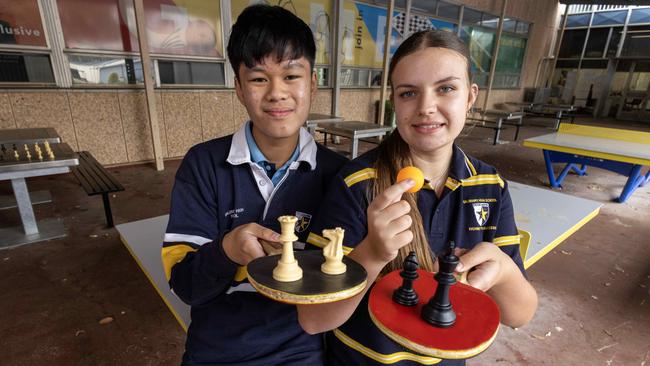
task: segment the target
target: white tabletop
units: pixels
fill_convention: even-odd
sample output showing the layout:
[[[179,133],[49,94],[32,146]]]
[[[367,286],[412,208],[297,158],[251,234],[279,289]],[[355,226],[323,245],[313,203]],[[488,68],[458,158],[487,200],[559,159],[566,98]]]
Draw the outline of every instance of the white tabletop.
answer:
[[[650,160],[650,146],[646,144],[636,143],[619,140],[610,139],[577,135],[566,133],[553,133],[531,138],[525,140],[524,145],[528,142],[567,148],[576,149],[623,156],[626,157],[646,159]]]
[[[164,215],[148,219],[117,225],[116,228],[120,235],[125,245],[164,301],[173,313],[183,328],[186,330],[190,323],[190,306],[181,301],[171,290],[165,277],[164,271],[161,260],[161,249],[164,235],[168,221],[170,215]]]
[[[602,205],[601,203],[545,189],[534,187],[511,181],[508,181],[509,191],[512,199],[517,227],[530,233],[531,237],[526,258],[524,260],[526,267],[531,265],[551,250],[596,215]]]

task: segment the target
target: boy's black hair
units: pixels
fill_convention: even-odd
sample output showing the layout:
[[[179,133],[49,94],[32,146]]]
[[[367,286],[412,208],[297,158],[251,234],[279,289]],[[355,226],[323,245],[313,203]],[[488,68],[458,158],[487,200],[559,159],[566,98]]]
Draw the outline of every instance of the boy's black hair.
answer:
[[[304,57],[308,60],[312,71],[314,67],[316,49],[312,31],[307,24],[291,12],[281,7],[258,4],[246,8],[238,17],[232,29],[227,48],[228,57],[237,77],[241,63],[251,68],[258,64],[266,57],[272,55],[276,57],[277,63],[286,60],[292,60]]]

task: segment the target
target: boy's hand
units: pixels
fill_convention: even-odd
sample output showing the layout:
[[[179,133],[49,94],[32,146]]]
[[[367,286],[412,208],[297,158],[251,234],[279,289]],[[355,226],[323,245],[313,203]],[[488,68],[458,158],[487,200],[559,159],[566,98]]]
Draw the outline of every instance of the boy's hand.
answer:
[[[398,183],[394,184],[379,195],[371,202],[367,209],[368,227],[367,241],[372,247],[371,252],[375,261],[386,263],[394,259],[397,255],[399,249],[411,242],[413,238],[413,234],[410,228],[412,223],[412,219],[409,215],[411,208],[407,202],[401,199],[402,195],[416,183],[411,178]]]
[[[259,240],[264,240],[270,242],[278,242],[280,235],[272,230],[264,227],[256,223],[249,223],[237,227],[224,236],[222,243],[224,251],[230,260],[236,263],[244,266],[254,259],[265,256],[266,254]]]
[[[518,270],[512,259],[493,243],[481,242],[472,249],[463,253],[459,256],[460,261],[455,271],[460,272],[470,271],[467,275],[467,283],[473,287],[483,291],[487,291],[507,279],[508,274],[514,269]]]

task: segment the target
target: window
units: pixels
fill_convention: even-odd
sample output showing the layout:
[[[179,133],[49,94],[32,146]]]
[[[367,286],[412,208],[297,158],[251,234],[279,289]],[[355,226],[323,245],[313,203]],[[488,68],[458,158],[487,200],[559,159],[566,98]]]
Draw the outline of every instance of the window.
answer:
[[[0,52],[0,82],[8,82],[51,83],[55,82],[50,61],[49,55],[45,54]]]
[[[445,1],[439,1],[437,15],[444,18],[447,18],[455,20],[459,18],[459,15],[460,7],[456,5],[444,2]]]
[[[527,36],[529,32],[530,24],[526,22],[520,21],[518,21],[517,24],[515,33]]]
[[[466,7],[465,6],[463,13],[463,24],[472,25],[479,25],[481,24],[482,16],[482,12]]]
[[[650,8],[642,8],[638,9],[633,9],[630,18],[629,23],[633,24],[646,23],[650,23]]]
[[[615,27],[611,29],[611,37],[608,46],[607,50],[606,57],[615,57],[617,52],[622,35],[623,28],[621,27]]]
[[[584,57],[589,58],[602,58],[609,33],[610,29],[608,28],[592,28],[590,30],[585,51]]]
[[[568,30],[564,32],[562,40],[562,44],[560,48],[559,57],[562,58],[580,58],[582,53],[583,47],[587,33],[587,30]]]
[[[411,3],[412,10],[420,11],[426,13],[432,14],[436,14],[436,9],[438,4],[438,0],[412,0],[412,5]]]
[[[600,25],[611,25],[624,24],[627,16],[627,11],[610,11],[608,12],[598,12],[594,13],[594,17],[592,23],[593,26]]]
[[[119,86],[119,85],[143,83],[143,77],[141,61],[139,59],[119,57],[103,56],[94,56],[70,54],[68,58],[73,81],[74,85],[95,84],[105,84]]]
[[[139,48],[133,0],[56,0],[60,16],[67,55],[74,85],[90,84],[119,85],[141,83],[143,79],[139,55]],[[149,50],[153,59],[159,61],[158,78],[164,84],[181,84],[224,85],[224,65],[220,2],[208,0],[173,2],[165,0],[144,0],[144,11]],[[194,62],[197,57],[201,58],[200,62]]]
[[[51,83],[55,82],[45,35],[37,0],[12,1],[10,5],[0,5],[0,47],[4,50],[0,50],[0,83]]]
[[[461,33],[461,39],[469,46],[471,62],[471,68],[474,78],[474,82],[481,86],[485,86],[487,85],[486,81],[489,74],[492,57],[492,52],[496,36],[494,32],[477,27],[463,26]]]
[[[197,85],[225,85],[223,63],[198,62],[186,61],[176,61],[158,60],[158,67],[161,85],[174,84],[188,85],[192,84]]]
[[[620,56],[637,57],[650,57],[650,26],[635,26],[633,27],[628,27],[622,51]]]
[[[569,27],[575,27],[588,26],[590,19],[591,15],[590,13],[588,14],[583,14],[569,15],[568,18],[566,26]]]
[[[515,88],[519,86],[520,77],[523,65],[527,41],[525,38],[516,37],[503,34],[500,43],[496,67],[495,72],[494,87],[511,88]]]
[[[363,69],[359,68],[355,69],[350,68],[346,68],[341,70],[341,77],[340,81],[342,87],[368,87],[371,81],[370,79],[371,69]]]
[[[498,16],[487,13],[483,13],[483,17],[481,23],[484,27],[492,28],[496,29],[498,26],[500,17]]]
[[[510,32],[515,33],[516,29],[516,25],[517,21],[513,19],[506,19],[508,18],[504,19],[503,30],[505,32]]]

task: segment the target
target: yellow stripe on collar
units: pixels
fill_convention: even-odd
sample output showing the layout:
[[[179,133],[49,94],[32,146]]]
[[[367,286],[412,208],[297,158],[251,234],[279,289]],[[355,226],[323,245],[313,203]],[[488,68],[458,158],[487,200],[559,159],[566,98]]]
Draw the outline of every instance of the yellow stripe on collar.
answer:
[[[344,180],[347,186],[350,187],[355,184],[364,180],[370,179],[376,177],[376,170],[373,168],[366,168],[349,175]]]
[[[466,164],[470,171],[472,176],[476,176],[477,174],[475,167],[474,167],[469,158],[466,155],[464,156]]]
[[[510,236],[505,236],[495,237],[492,242],[496,245],[499,246],[504,246],[511,245],[520,244],[520,235],[514,235]]]
[[[472,186],[490,184],[498,184],[502,188],[506,185],[498,174],[480,174],[461,180],[461,186]]]

